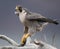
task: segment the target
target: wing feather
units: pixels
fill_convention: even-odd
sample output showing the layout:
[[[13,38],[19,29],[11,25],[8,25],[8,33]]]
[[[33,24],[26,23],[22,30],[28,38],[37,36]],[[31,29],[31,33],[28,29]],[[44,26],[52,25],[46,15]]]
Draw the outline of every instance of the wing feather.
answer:
[[[50,23],[57,24],[55,25],[60,24],[58,22],[51,19],[45,17],[40,14],[36,13],[33,13],[27,10],[25,11],[28,13],[26,17],[27,20],[32,21],[44,22],[48,22]]]
[[[51,19],[43,18],[38,18],[34,19],[29,19],[29,21],[33,21],[44,22],[52,23],[58,25],[56,24],[60,24],[58,22]]]

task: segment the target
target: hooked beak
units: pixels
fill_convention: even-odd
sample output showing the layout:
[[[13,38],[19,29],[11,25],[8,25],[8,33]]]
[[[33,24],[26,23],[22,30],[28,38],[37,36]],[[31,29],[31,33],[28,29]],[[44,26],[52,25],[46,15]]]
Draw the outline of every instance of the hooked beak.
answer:
[[[17,6],[16,5],[15,11],[15,13],[18,17],[19,15],[18,9],[19,10]]]

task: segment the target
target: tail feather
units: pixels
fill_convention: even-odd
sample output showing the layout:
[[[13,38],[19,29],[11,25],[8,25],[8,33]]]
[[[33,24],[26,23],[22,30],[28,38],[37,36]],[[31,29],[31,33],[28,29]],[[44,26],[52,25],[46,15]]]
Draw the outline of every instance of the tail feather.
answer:
[[[54,24],[58,25],[59,23],[57,21],[53,21]]]
[[[51,23],[58,25],[59,23],[55,20],[49,19],[49,18],[44,21]]]

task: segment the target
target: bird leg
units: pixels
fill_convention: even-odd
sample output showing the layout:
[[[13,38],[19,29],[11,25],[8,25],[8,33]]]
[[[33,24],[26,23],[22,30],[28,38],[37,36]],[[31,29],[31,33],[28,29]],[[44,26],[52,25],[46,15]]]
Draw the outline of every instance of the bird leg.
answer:
[[[24,31],[24,35],[22,37],[21,41],[21,45],[19,46],[24,46],[26,43],[26,39],[29,38],[27,37],[31,35],[28,33],[28,28],[29,27],[25,26]]]
[[[19,46],[24,46],[26,43],[27,38],[30,36],[30,38],[33,33],[29,33],[28,30],[30,29],[26,26],[25,25],[24,31],[24,35],[22,37],[21,41],[21,45]]]

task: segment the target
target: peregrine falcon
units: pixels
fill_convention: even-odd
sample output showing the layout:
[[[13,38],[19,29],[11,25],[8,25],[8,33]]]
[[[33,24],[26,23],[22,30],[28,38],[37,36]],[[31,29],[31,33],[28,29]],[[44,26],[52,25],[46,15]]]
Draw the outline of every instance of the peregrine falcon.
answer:
[[[28,9],[21,7],[23,6],[18,5],[17,7],[16,5],[15,12],[15,13],[19,18],[21,22],[25,27],[24,32],[25,33],[27,34],[28,33],[31,35],[35,33],[37,31],[42,31],[43,27],[46,26],[46,25],[51,23],[54,24],[58,25],[59,23],[56,21],[45,17],[40,14],[31,12],[32,11],[28,11]],[[23,36],[25,36],[24,34]],[[26,38],[27,38],[27,37],[26,36]]]

